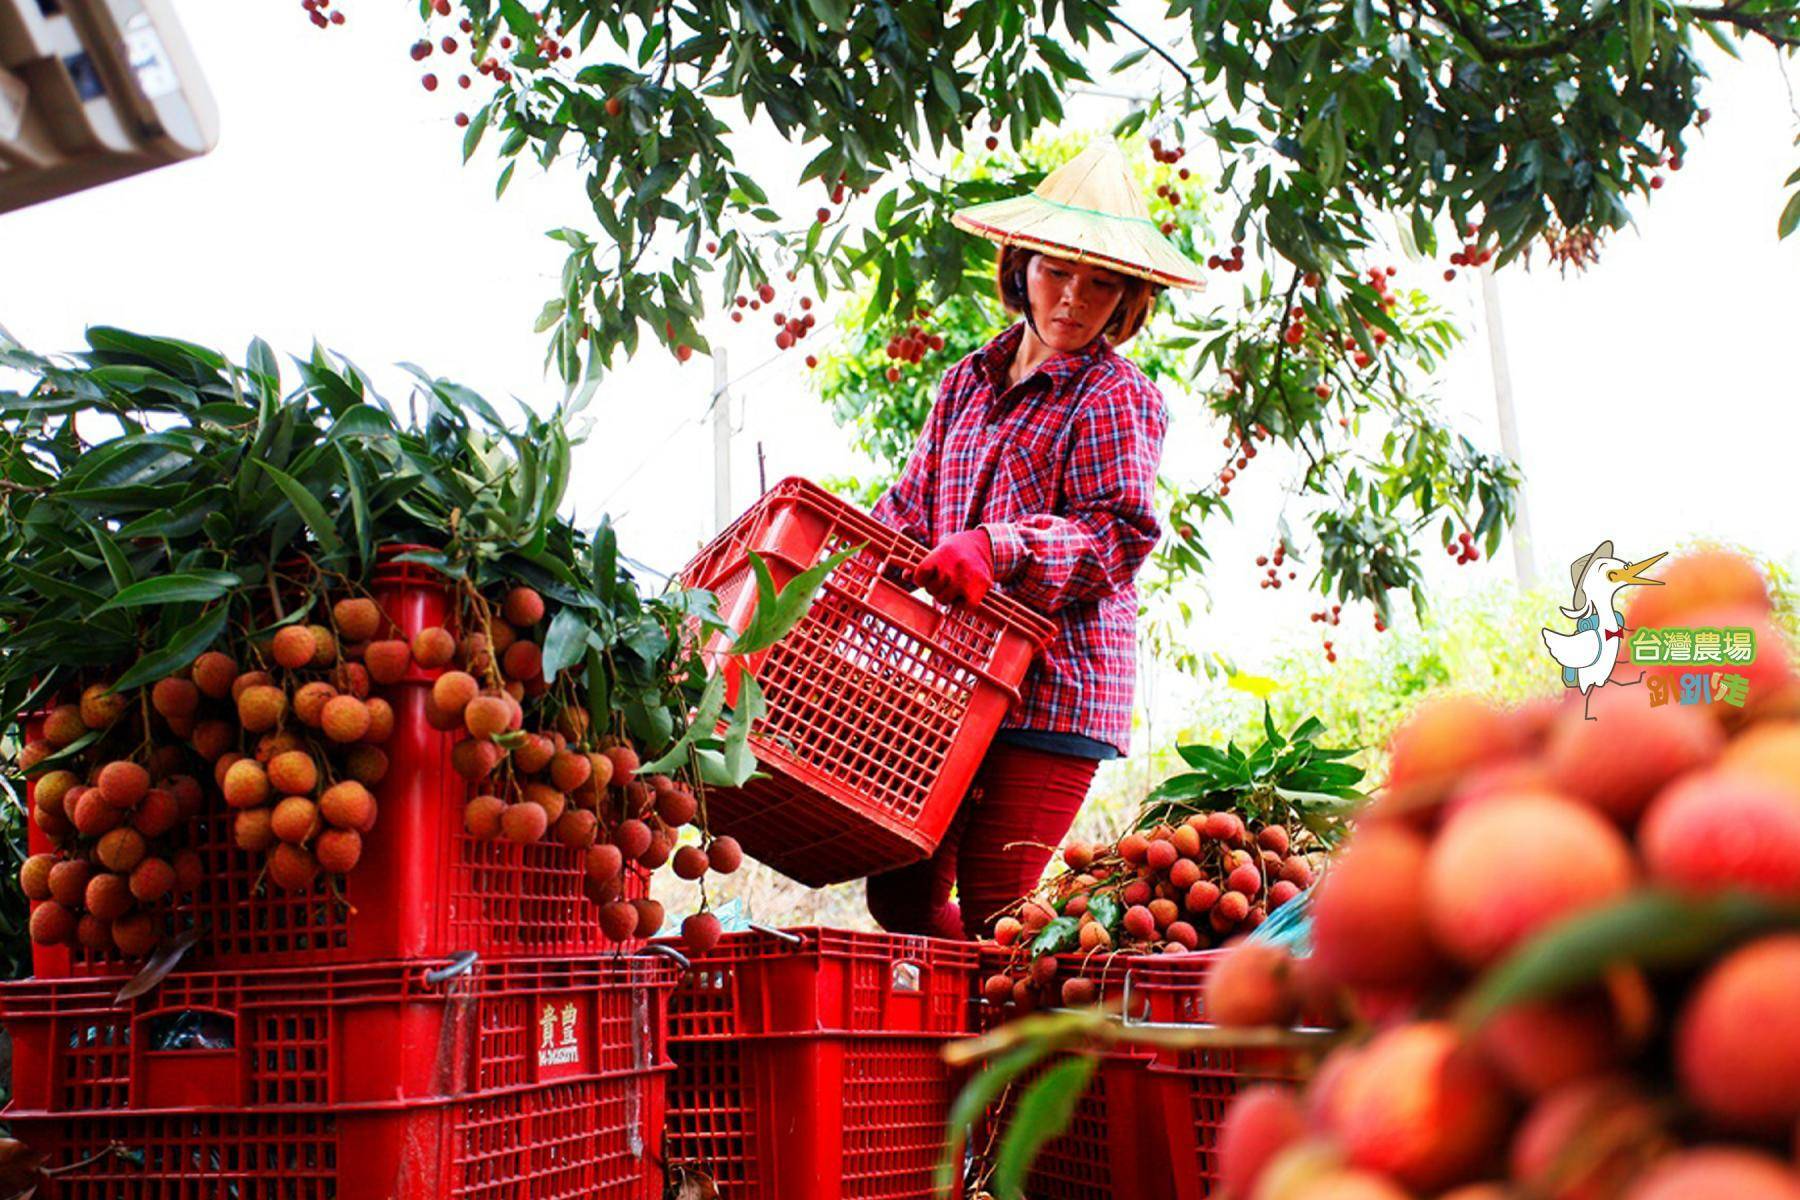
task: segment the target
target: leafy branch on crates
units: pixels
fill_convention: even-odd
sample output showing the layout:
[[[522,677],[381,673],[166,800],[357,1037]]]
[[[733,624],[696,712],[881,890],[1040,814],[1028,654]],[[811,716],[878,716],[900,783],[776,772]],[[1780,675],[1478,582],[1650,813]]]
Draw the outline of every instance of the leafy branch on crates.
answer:
[[[1151,1047],[1173,1051],[1209,1048],[1314,1050],[1334,1036],[1318,1030],[1220,1028],[1204,1025],[1180,1028],[1136,1026],[1121,1019],[1120,1005],[1116,1002],[1043,1012],[1010,1021],[978,1037],[947,1044],[943,1055],[955,1071],[976,1069],[953,1102],[946,1124],[945,1150],[936,1167],[936,1195],[1011,1200],[1021,1197],[1030,1168],[1044,1146],[1066,1130],[1103,1054],[1117,1046]],[[991,1130],[973,1156],[969,1177],[964,1175],[966,1141],[970,1130]]]
[[[23,391],[0,391],[0,723],[12,739],[3,786],[15,812],[24,810],[21,776],[36,779],[35,819],[57,848],[26,862],[0,923],[23,931],[25,897],[35,901],[32,936],[136,958],[150,952],[170,898],[200,886],[194,822],[230,820],[230,841],[268,855],[266,883],[303,891],[351,870],[370,829],[395,711],[380,692],[416,667],[437,671],[426,716],[439,729],[467,728],[453,764],[495,804],[466,819],[474,835],[559,840],[578,852],[621,824],[641,823],[651,843],[626,857],[651,870],[672,855],[677,828],[697,816],[689,788],[742,782],[756,768],[746,737],[760,706],[752,684],[720,735],[707,697],[724,693],[701,648],[728,653],[769,645],[800,618],[830,563],[803,574],[777,595],[768,577],[749,636],[734,643],[709,593],[679,587],[645,596],[624,564],[609,523],[585,532],[561,516],[574,449],[586,434],[580,395],[514,428],[477,392],[409,366],[418,381],[403,415],[352,361],[318,347],[293,361],[288,391],[276,352],[258,338],[241,364],[189,342],[94,326],[83,353],[54,359],[0,340],[0,366],[25,377]],[[405,639],[372,595],[380,572],[451,583],[444,622]],[[633,778],[644,757],[670,772]],[[24,737],[33,713],[44,719],[41,736]]]
[[[1200,744],[1179,744],[1176,752],[1193,770],[1167,779],[1147,796],[1135,825],[1140,829],[1177,825],[1195,815],[1220,810],[1234,812],[1247,821],[1306,829],[1328,850],[1347,831],[1346,818],[1366,798],[1356,789],[1366,772],[1344,760],[1360,751],[1358,747],[1326,747],[1316,741],[1325,728],[1316,717],[1307,717],[1286,734],[1277,730],[1266,700],[1263,715],[1265,740],[1247,753],[1230,740],[1224,750]]]

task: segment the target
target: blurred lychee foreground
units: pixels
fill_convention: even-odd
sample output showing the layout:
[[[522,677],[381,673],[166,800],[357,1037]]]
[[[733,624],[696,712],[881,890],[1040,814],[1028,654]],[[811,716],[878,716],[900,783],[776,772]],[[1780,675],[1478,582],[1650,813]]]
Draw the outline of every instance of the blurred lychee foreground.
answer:
[[[1631,623],[1718,625],[1707,614],[1725,604],[1759,622],[1758,663],[1747,705],[1650,706],[1649,689],[1607,686],[1595,697],[1589,722],[1576,702],[1503,712],[1466,697],[1429,703],[1395,736],[1389,784],[1315,890],[1312,958],[1295,962],[1271,947],[1246,943],[1215,970],[1206,1008],[1220,1025],[1280,1023],[1300,1005],[1299,981],[1335,989],[1358,1021],[1299,1091],[1267,1084],[1243,1093],[1230,1111],[1219,1144],[1222,1185],[1234,1200],[1712,1200],[1800,1200],[1800,716],[1789,659],[1769,617],[1767,591],[1749,563],[1712,553],[1670,563],[1652,613],[1635,609]]]

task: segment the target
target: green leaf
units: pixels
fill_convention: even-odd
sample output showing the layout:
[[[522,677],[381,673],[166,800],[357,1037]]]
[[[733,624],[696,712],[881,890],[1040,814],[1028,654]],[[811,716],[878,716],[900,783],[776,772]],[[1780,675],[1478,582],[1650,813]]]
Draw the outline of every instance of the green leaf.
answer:
[[[715,731],[725,700],[725,677],[720,671],[708,679],[692,720],[681,736],[665,753],[650,763],[640,766],[639,771],[646,774],[667,773],[687,765],[689,749],[698,738],[711,736]]]
[[[542,672],[546,682],[553,682],[557,674],[582,660],[592,628],[576,609],[564,607],[553,617],[544,642],[542,658]]]
[[[108,571],[117,590],[122,590],[128,587],[135,581],[135,577],[123,551],[108,532],[96,523],[87,523],[88,531],[100,549]]]
[[[226,628],[230,605],[226,603],[217,605],[175,636],[168,645],[141,658],[114,683],[113,691],[123,692],[163,678],[189,665],[216,641]]]
[[[1078,939],[1079,921],[1076,917],[1059,916],[1048,922],[1030,944],[1030,953],[1033,957],[1063,952],[1074,948]]]
[[[1778,239],[1784,239],[1793,233],[1796,228],[1800,226],[1800,191],[1796,191],[1789,199],[1778,221]]]
[[[963,1087],[950,1109],[946,1124],[945,1150],[936,1167],[936,1194],[942,1196],[955,1194],[963,1168],[963,1149],[966,1133],[980,1122],[1003,1092],[1017,1077],[1040,1059],[1042,1051],[1037,1041],[1028,1041],[1013,1048],[986,1066]]]
[[[864,546],[860,544],[834,554],[790,580],[777,596],[771,574],[762,557],[753,551],[748,554],[757,583],[757,601],[749,621],[731,646],[732,653],[742,655],[756,653],[773,645],[788,633],[805,615],[814,597],[828,575],[840,564],[860,551]]]
[[[138,582],[120,591],[95,610],[95,614],[114,609],[211,600],[223,595],[240,584],[240,576],[225,572],[207,572],[203,574],[176,573],[160,576]]]
[[[766,714],[767,707],[756,679],[745,671],[740,677],[738,701],[733,710],[725,738],[724,763],[728,776],[725,786],[738,787],[748,781],[757,768],[757,761],[748,744],[749,735],[755,723]]]
[[[1065,1130],[1098,1064],[1098,1056],[1078,1055],[1066,1059],[1043,1072],[1024,1092],[1014,1110],[998,1151],[993,1187],[997,1195],[1007,1200],[1023,1195],[1023,1186],[1031,1166],[1043,1146]]]
[[[1121,927],[1123,908],[1118,899],[1110,894],[1095,894],[1090,896],[1087,910],[1095,922],[1107,929],[1109,933],[1117,933]]]
[[[1559,995],[1599,980],[1609,968],[1627,964],[1656,969],[1688,966],[1714,958],[1723,949],[1748,936],[1773,928],[1800,928],[1800,905],[1779,903],[1740,892],[1704,897],[1667,889],[1647,889],[1632,893],[1613,904],[1575,916],[1537,935],[1483,975],[1461,1005],[1458,1018],[1469,1028],[1477,1027],[1503,1009],[1519,1003]]]
[[[334,524],[323,507],[310,491],[291,476],[259,459],[251,459],[252,463],[268,473],[311,531],[328,558],[343,553],[343,544]]]

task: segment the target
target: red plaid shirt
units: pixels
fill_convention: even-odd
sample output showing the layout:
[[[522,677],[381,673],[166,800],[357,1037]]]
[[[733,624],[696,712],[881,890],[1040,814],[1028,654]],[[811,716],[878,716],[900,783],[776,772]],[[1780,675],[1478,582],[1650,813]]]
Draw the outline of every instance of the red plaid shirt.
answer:
[[[1128,752],[1135,670],[1137,596],[1134,577],[1161,534],[1154,508],[1154,488],[1168,417],[1160,391],[1102,337],[1081,352],[1056,353],[1021,383],[1009,386],[1006,373],[1025,332],[1021,321],[958,363],[947,374],[918,444],[898,481],[875,505],[873,516],[931,547],[954,533],[981,526],[991,537],[996,580],[1014,597],[1053,619],[1057,633],[1022,685],[1021,703],[1005,718],[1004,727],[1082,734]]]

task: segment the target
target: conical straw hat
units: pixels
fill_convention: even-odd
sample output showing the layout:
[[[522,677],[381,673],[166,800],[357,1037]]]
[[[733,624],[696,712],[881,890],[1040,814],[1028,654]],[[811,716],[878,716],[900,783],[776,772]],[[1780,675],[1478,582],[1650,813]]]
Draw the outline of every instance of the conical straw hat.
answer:
[[[1160,232],[1113,136],[1097,135],[1080,154],[1048,175],[1030,195],[973,206],[953,213],[952,221],[957,227],[1004,245],[1016,245],[1093,264],[1170,287],[1204,288],[1201,270]]]

